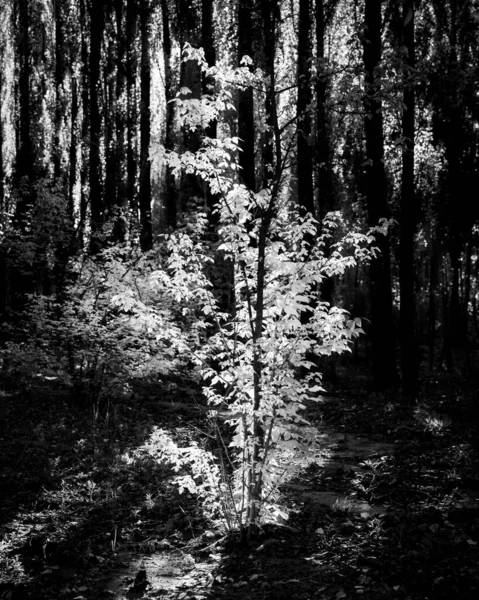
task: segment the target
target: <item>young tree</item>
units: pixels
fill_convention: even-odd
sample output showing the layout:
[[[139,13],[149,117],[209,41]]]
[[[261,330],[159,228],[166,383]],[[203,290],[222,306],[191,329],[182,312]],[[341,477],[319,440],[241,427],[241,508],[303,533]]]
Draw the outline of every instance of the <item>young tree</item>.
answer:
[[[285,170],[292,126],[282,127],[275,110],[270,118],[274,155],[267,186],[255,193],[236,181],[238,146],[235,139],[212,140],[205,138],[203,147],[195,153],[167,152],[166,157],[176,176],[185,168],[208,182],[217,200],[220,245],[217,251],[233,265],[235,306],[231,314],[221,311],[206,276],[209,257],[202,239],[204,224],[198,216],[192,237],[185,230],[169,238],[170,258],[168,264],[172,279],[166,278],[161,271],[154,274],[155,279],[170,286],[174,297],[202,312],[203,326],[213,333],[194,355],[201,365],[205,378],[205,393],[214,411],[227,409],[229,422],[234,429],[229,451],[225,444],[220,453],[233,468],[232,478],[221,479],[217,465],[200,468],[196,462],[192,463],[193,481],[183,476],[180,484],[191,491],[216,494],[227,525],[249,538],[260,523],[287,518],[287,513],[276,503],[278,484],[307,463],[315,453],[314,428],[308,428],[302,412],[305,400],[318,398],[320,375],[308,357],[346,351],[351,339],[361,331],[359,321],[348,320],[343,311],[317,300],[317,288],[325,277],[339,274],[353,264],[362,243],[373,238],[353,235],[332,247],[327,259],[323,249],[337,222],[337,214],[324,224],[324,233],[317,238],[317,223],[311,215],[302,216],[289,194],[289,185]],[[222,72],[209,69],[199,53],[189,47],[186,58],[199,60],[205,73],[218,76],[216,110],[206,102],[178,98],[184,125],[194,128],[223,112],[229,103],[231,82],[260,86],[265,75],[256,78],[245,68]],[[177,462],[166,439],[160,438],[158,451]],[[340,251],[350,244],[354,253]],[[307,320],[301,319],[304,312],[310,313]],[[300,370],[305,372],[304,377],[297,377]]]

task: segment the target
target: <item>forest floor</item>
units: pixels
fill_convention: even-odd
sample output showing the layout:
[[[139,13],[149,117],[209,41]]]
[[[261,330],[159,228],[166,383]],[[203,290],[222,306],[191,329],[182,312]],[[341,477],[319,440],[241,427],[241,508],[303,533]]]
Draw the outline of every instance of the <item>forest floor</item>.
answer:
[[[139,387],[133,399],[118,400],[95,419],[85,407],[72,405],[48,381],[43,388],[17,390],[11,385],[0,388],[0,600],[20,600],[185,599],[305,600],[378,599],[478,599],[479,593],[479,410],[459,379],[431,379],[423,392],[413,399],[358,391],[351,376],[349,389],[331,388],[328,396],[309,410],[309,419],[319,427],[323,448],[320,460],[282,487],[283,499],[292,514],[284,526],[269,527],[248,547],[241,547],[206,522],[194,498],[179,494],[171,482],[171,470],[153,460],[143,448],[156,425],[170,432],[179,445],[208,444],[208,426],[197,383],[177,374],[150,388]]]

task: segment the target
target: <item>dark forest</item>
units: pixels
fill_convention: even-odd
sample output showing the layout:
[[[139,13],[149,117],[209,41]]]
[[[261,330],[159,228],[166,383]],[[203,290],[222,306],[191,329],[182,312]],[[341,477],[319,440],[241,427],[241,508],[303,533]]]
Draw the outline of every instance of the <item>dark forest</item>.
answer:
[[[346,598],[422,600],[478,598],[479,582],[479,0],[0,0],[0,600],[89,600],[105,598],[340,600]]]

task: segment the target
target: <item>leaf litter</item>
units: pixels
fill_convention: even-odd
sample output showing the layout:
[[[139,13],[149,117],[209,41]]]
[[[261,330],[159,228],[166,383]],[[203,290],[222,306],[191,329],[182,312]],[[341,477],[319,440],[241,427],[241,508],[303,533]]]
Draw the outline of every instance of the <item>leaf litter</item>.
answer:
[[[132,452],[158,423],[186,442],[207,443],[203,411],[187,409],[184,393],[170,380],[155,396],[164,398],[159,406],[151,395],[140,396],[134,421],[125,422],[113,435],[92,424],[83,414],[36,404],[29,397],[2,395],[1,411],[12,426],[0,434],[2,493],[1,499],[0,598],[14,600],[130,598],[323,599],[343,598],[472,599],[479,593],[479,502],[477,422],[440,416],[448,407],[431,393],[421,409],[382,395],[345,391],[314,408],[311,417],[318,424],[324,451],[319,460],[282,489],[283,498],[291,510],[291,519],[281,526],[267,525],[250,547],[243,546],[206,522],[193,497],[179,495],[171,483],[172,475],[168,468]],[[191,405],[202,405],[199,390]]]

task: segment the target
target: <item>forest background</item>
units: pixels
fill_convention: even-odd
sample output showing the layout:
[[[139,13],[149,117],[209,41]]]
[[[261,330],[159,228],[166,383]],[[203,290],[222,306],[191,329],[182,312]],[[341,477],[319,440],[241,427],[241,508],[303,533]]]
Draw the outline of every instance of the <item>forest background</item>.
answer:
[[[113,553],[124,504],[132,504],[119,481],[146,457],[153,493],[160,478],[173,478],[180,490],[201,499],[201,525],[222,522],[221,533],[239,529],[250,541],[260,523],[284,523],[289,515],[278,488],[318,458],[318,429],[306,422],[312,405],[337,385],[351,389],[356,402],[363,391],[382,402],[387,436],[401,428],[402,414],[386,398],[412,410],[429,444],[433,429],[443,452],[456,453],[447,485],[477,485],[474,461],[457,442],[477,410],[479,159],[479,2],[475,0],[215,0],[0,0],[0,314],[1,416],[11,429],[2,436],[9,491],[1,505],[7,523],[23,496],[60,512],[46,538],[29,530],[23,539],[15,531],[2,547],[7,568],[19,575],[19,554],[30,559],[38,537],[40,561],[63,555],[73,511],[106,497],[98,511],[114,522]],[[420,398],[437,398],[439,380],[448,390],[446,411],[463,419],[449,444],[450,419],[421,417]],[[157,512],[168,535],[174,505],[191,511],[165,485],[155,501],[150,492],[138,511]],[[186,435],[175,416],[167,429],[158,429],[158,413],[185,409],[193,424]],[[32,440],[25,441],[25,460],[15,457],[25,414],[34,426]],[[134,540],[134,510],[126,521],[124,540]],[[438,491],[452,506],[458,499],[434,481]],[[77,538],[89,545],[94,536],[85,528]],[[66,503],[64,480],[70,476],[73,490]],[[456,539],[443,555],[459,556]],[[376,483],[362,493],[374,500]],[[350,419],[341,400],[337,415]],[[34,475],[29,465],[37,459],[42,466]],[[450,589],[463,579],[459,566]],[[17,464],[29,475],[17,478]],[[201,442],[191,441],[202,426]]]
[[[478,50],[479,7],[471,0],[440,2],[375,1],[227,2],[79,1],[2,2],[0,159],[1,269],[0,308],[3,322],[11,322],[29,293],[62,299],[85,261],[116,245],[147,253],[163,233],[177,228],[187,214],[213,207],[214,199],[206,184],[190,173],[174,178],[159,149],[197,151],[205,134],[212,138],[238,137],[239,180],[255,193],[266,186],[274,165],[274,142],[281,140],[291,202],[307,209],[320,221],[330,211],[341,210],[348,230],[360,231],[378,224],[380,218],[394,219],[387,236],[376,240],[381,253],[368,267],[357,266],[344,277],[323,286],[323,298],[365,319],[368,335],[355,357],[368,365],[374,386],[381,388],[397,385],[397,347],[400,351],[401,384],[406,391],[417,390],[419,365],[471,371],[478,333],[477,314]],[[203,48],[208,65],[239,66],[242,56],[251,56],[250,70],[262,69],[263,86],[241,88],[232,94],[231,107],[202,129],[186,132],[179,127],[179,104],[172,99],[214,94],[214,83],[194,61],[180,62],[184,43]]]

